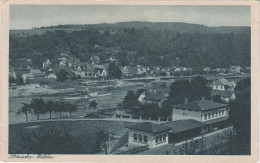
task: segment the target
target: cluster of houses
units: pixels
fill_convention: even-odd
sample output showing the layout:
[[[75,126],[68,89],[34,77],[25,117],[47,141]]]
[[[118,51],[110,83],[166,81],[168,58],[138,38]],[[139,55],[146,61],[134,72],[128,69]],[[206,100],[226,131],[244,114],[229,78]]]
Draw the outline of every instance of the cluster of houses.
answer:
[[[128,130],[128,147],[130,148],[138,146],[147,146],[150,148],[155,148],[170,143],[174,143],[185,140],[200,136],[206,133],[223,128],[227,125],[228,115],[228,105],[224,103],[215,102],[212,100],[206,100],[203,96],[202,99],[197,101],[190,101],[186,97],[184,104],[172,105],[172,112],[170,116],[172,121],[159,124],[157,123],[145,122],[127,126]],[[234,89],[236,86],[236,82],[233,80],[230,81],[224,78],[220,78],[211,82],[210,85],[212,89],[211,94],[212,96],[216,95],[220,95],[221,99],[225,102],[235,99]],[[152,89],[148,89],[140,95],[138,99],[140,102],[157,103],[159,104],[166,99],[165,94],[161,91]]]
[[[219,78],[221,79],[215,80],[211,83],[211,87],[212,89],[211,94],[212,96],[219,95],[224,102],[229,102],[230,100],[234,100],[235,98],[234,88],[236,87],[236,81],[232,80],[230,80],[230,81],[224,78]]]
[[[69,55],[65,53],[61,53],[60,57],[58,59],[58,64],[52,64],[49,59],[43,61],[41,70],[31,68],[29,64],[26,69],[15,69],[9,68],[9,76],[13,78],[22,77],[25,84],[27,80],[32,80],[39,77],[53,78],[57,78],[57,73],[63,69],[68,72],[69,76],[67,77],[84,78],[106,78],[108,75],[108,66],[110,62],[118,63],[116,57],[112,56],[108,59],[106,63],[100,64],[100,57],[95,55],[90,58],[88,62],[82,62],[77,58]],[[134,66],[129,66],[119,67],[122,73],[123,78],[141,77],[150,76],[173,76],[177,74],[188,72],[192,72],[194,70],[190,67],[178,67],[174,66],[169,68],[167,68],[160,66],[152,66],[146,67],[142,65],[136,65]],[[206,67],[202,70],[206,73],[214,72],[217,73],[238,73],[242,72],[243,68],[239,66],[232,66],[229,68],[219,68],[211,69],[210,67]],[[230,95],[226,92],[220,92],[224,95]],[[251,68],[244,68],[249,70]]]
[[[128,147],[130,148],[140,146],[147,146],[150,148],[154,148],[168,144],[186,140],[191,139],[197,136],[200,136],[206,133],[223,128],[227,125],[228,115],[228,105],[207,100],[203,98],[198,101],[189,102],[186,98],[184,104],[174,105],[172,107],[172,112],[171,117],[172,121],[167,122],[158,124],[159,123],[144,122],[135,124],[125,127],[128,128]]]
[[[235,74],[240,73],[246,71],[250,72],[251,68],[250,67],[246,67],[244,68],[240,66],[231,66],[227,68],[214,68],[206,67],[202,70],[206,73],[230,73]]]

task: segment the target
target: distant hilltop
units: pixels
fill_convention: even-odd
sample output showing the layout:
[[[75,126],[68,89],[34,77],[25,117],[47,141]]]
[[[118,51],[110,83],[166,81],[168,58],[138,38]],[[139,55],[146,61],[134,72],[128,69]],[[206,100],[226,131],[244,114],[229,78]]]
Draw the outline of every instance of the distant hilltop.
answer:
[[[250,31],[250,27],[246,26],[226,26],[214,27],[210,27],[203,25],[186,23],[176,22],[148,22],[132,21],[130,22],[106,23],[96,24],[90,24],[72,25],[74,24],[66,25],[61,25],[45,27],[35,28],[24,30],[10,30],[10,34],[18,34],[21,36],[25,36],[29,35],[40,34],[40,35],[46,33],[46,31],[50,31],[61,30],[69,33],[74,31],[85,30],[91,29],[104,30],[104,31],[113,29],[114,30],[124,30],[124,28],[134,28],[136,29],[145,28],[156,31],[167,31],[183,33],[238,33],[244,31]]]

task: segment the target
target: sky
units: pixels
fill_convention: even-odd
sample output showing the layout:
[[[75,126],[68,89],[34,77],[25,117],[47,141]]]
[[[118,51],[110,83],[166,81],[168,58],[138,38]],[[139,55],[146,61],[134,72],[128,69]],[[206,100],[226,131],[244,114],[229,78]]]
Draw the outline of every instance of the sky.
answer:
[[[165,22],[180,22],[198,24],[209,26],[250,26],[250,6],[178,6],[152,6],[124,5],[126,6],[118,5],[10,5],[10,29],[31,29],[32,27],[51,26],[69,24],[87,24],[110,23],[129,21]]]

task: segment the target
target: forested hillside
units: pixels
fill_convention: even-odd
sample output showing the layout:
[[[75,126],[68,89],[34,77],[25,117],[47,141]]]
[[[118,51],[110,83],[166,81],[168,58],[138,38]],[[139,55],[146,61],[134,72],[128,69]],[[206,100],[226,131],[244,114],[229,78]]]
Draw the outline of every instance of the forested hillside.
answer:
[[[72,55],[78,57],[82,61],[87,61],[92,55],[99,55],[103,62],[111,56],[115,56],[121,65],[141,64],[147,66],[165,66],[170,67],[175,65],[199,68],[208,66],[211,67],[226,67],[231,65],[250,66],[250,27],[208,27],[200,25],[181,23],[159,23],[137,22],[125,22],[127,23],[84,25],[72,25],[52,27],[44,27],[41,29],[46,29],[46,32],[38,35],[36,34],[25,36],[12,35],[12,31],[10,31],[10,65],[16,67],[21,64],[24,59],[32,59],[32,62],[35,67],[41,67],[43,60],[51,59],[54,63],[62,52],[68,52]],[[76,30],[72,32],[66,32],[63,28]],[[54,28],[60,30],[50,30]],[[134,53],[129,53],[129,51],[134,51]],[[115,51],[112,49],[120,49]]]

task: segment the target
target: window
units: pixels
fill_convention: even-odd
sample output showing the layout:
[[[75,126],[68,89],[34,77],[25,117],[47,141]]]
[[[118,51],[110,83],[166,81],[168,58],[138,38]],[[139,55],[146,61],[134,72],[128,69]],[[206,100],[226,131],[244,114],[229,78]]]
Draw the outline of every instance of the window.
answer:
[[[134,141],[137,141],[137,135],[138,134],[134,133]]]
[[[207,126],[204,126],[204,130],[207,130]]]
[[[156,136],[156,144],[158,144],[166,142],[166,134],[164,134]]]
[[[214,112],[212,112],[212,118],[214,118]]]
[[[222,110],[222,117],[224,114],[224,110]]]
[[[217,117],[217,112],[215,112],[215,117]]]
[[[211,113],[208,113],[208,119],[210,119],[211,115]]]
[[[219,116],[221,116],[221,111],[219,111]]]
[[[163,142],[167,141],[166,140],[166,134],[163,134]]]
[[[207,114],[203,115],[205,116],[204,119],[207,120]]]
[[[218,86],[215,87],[218,88]]]
[[[142,142],[142,135],[139,134],[138,140],[141,142]]]
[[[145,134],[144,137],[144,143],[147,143],[148,138]]]

